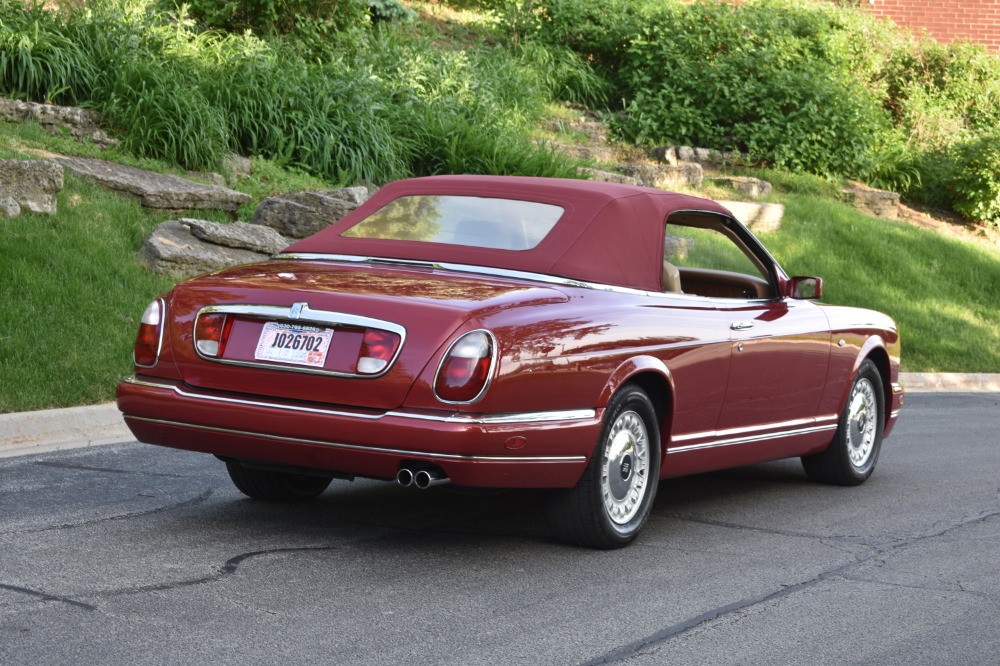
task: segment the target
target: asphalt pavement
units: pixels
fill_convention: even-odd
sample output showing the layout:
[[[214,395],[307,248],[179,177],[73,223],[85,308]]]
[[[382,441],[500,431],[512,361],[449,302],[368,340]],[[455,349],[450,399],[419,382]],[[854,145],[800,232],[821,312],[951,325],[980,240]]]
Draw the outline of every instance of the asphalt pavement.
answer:
[[[0,459],[0,664],[201,664],[205,663],[482,664],[978,664],[996,664],[1000,635],[1000,447],[997,440],[1000,393],[911,393],[872,479],[858,488],[841,488],[810,483],[794,460],[663,481],[649,524],[633,546],[608,553],[571,547],[555,542],[540,512],[538,491],[462,496],[440,487],[419,491],[373,481],[337,482],[318,501],[305,505],[274,505],[245,499],[231,485],[220,462],[209,456],[127,442]]]

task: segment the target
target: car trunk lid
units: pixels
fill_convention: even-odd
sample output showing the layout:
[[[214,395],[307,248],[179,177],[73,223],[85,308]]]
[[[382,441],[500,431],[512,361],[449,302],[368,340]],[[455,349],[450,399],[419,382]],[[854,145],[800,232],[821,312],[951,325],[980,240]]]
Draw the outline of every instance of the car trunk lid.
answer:
[[[565,301],[567,296],[553,288],[522,281],[476,276],[427,267],[358,264],[312,261],[275,260],[211,274],[183,283],[174,290],[168,307],[174,356],[183,380],[193,387],[377,410],[399,407],[419,373],[464,322],[500,309]],[[225,316],[217,321],[225,330],[218,357],[211,356],[212,346],[195,343],[211,335],[204,325],[195,330],[199,314]],[[382,355],[386,365],[359,359]]]

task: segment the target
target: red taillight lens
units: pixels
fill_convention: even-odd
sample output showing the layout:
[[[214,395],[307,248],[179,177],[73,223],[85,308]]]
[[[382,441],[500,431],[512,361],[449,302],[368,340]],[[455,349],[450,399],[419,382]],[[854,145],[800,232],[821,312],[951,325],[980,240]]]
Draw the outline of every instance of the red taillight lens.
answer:
[[[134,363],[139,366],[146,367],[151,367],[155,365],[158,359],[162,337],[163,305],[161,300],[157,299],[148,305],[142,316],[134,347]]]
[[[366,375],[377,374],[383,371],[391,361],[395,355],[400,343],[400,336],[391,332],[368,328],[365,332],[357,364],[357,373]]]
[[[446,354],[438,371],[434,387],[436,395],[442,400],[448,402],[471,402],[477,399],[484,390],[489,379],[495,351],[493,337],[484,331],[473,331],[464,335],[453,344]]]
[[[195,345],[200,354],[211,357],[220,357],[224,349],[226,340],[233,321],[224,314],[213,313],[199,315],[195,328]]]

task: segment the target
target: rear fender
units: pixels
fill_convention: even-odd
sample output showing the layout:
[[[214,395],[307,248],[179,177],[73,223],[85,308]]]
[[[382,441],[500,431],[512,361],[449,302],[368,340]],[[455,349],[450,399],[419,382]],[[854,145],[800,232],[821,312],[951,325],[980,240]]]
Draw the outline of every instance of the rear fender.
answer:
[[[672,422],[672,396],[675,390],[673,377],[666,365],[659,359],[649,356],[639,356],[627,360],[613,372],[601,392],[597,405],[600,409],[604,409],[613,396],[624,384],[633,381],[644,389],[654,404],[661,426],[661,455],[665,452],[666,445],[670,438],[670,426]]]

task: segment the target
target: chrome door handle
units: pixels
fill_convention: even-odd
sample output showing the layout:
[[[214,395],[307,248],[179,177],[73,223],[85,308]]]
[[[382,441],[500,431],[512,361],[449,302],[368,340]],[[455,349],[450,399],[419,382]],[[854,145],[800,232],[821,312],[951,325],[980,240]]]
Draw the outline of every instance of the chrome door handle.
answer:
[[[756,325],[752,322],[743,321],[745,322],[735,322],[731,324],[730,328],[736,331],[752,329]]]

